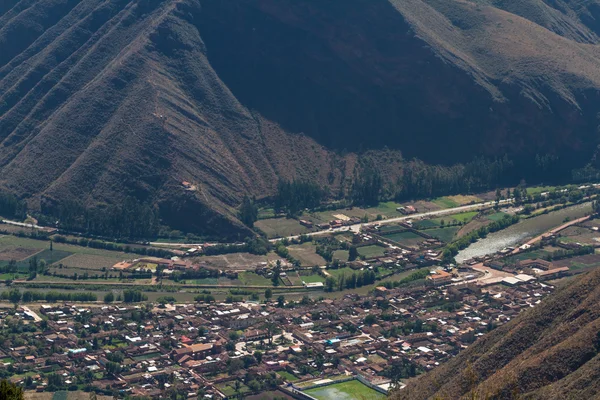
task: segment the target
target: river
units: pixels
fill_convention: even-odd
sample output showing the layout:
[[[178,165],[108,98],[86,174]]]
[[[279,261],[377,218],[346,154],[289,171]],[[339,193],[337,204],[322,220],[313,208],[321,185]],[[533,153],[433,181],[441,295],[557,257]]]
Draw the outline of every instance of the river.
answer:
[[[532,218],[526,219],[503,230],[489,234],[486,238],[481,239],[459,252],[455,259],[459,264],[471,258],[478,256],[483,256],[494,253],[506,247],[513,247],[522,243],[527,239],[535,237],[556,227],[562,224],[565,218],[575,219],[582,217],[591,212],[591,203],[584,203]]]

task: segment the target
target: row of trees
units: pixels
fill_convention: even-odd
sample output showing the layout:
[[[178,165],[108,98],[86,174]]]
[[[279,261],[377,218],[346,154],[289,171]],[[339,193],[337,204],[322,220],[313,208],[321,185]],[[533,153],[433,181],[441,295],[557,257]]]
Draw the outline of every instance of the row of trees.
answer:
[[[319,206],[324,198],[325,194],[318,184],[305,181],[290,181],[283,180],[279,181],[277,194],[274,201],[275,210],[279,212],[284,212],[290,216],[295,216],[305,209],[313,209]]]
[[[336,291],[341,291],[345,289],[353,289],[367,285],[372,284],[376,282],[376,274],[374,271],[366,270],[367,271],[362,271],[348,275],[342,274],[336,279],[332,277],[327,277],[325,284],[325,290],[329,292]]]
[[[84,237],[78,238],[70,238],[60,235],[56,235],[51,239],[58,243],[66,243],[86,247],[131,253],[156,257],[168,257],[172,256],[172,252],[168,250],[148,247],[124,245],[116,243],[94,239],[89,239]]]
[[[108,237],[133,239],[138,238],[155,238],[159,230],[159,214],[157,209],[150,204],[141,202],[133,197],[128,197],[121,204],[100,206],[89,208],[75,200],[63,202],[55,206],[43,205],[41,221],[48,225],[53,225],[58,220],[58,228],[92,235],[98,235]]]
[[[54,302],[61,301],[88,302],[93,302],[97,301],[97,297],[95,293],[85,292],[81,293],[75,292],[75,293],[51,291],[47,292],[27,291],[22,293],[19,289],[15,288],[8,291],[3,291],[0,295],[0,299],[9,301],[16,304],[21,301],[25,302],[40,301]]]

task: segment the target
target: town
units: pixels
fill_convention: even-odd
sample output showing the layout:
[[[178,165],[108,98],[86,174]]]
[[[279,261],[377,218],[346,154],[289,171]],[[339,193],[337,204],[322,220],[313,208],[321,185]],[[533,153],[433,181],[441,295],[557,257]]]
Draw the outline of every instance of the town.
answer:
[[[332,399],[344,393],[350,398],[384,398],[392,389],[400,390],[409,380],[432,369],[459,353],[480,337],[535,306],[570,277],[600,265],[600,220],[596,219],[595,187],[540,192],[519,203],[507,198],[429,210],[422,204],[396,206],[391,216],[358,219],[348,210],[337,210],[331,222],[319,227],[309,214],[295,221],[304,228],[316,226],[315,232],[289,232],[288,236],[252,244],[196,244],[165,247],[149,256],[146,248],[127,249],[97,244],[52,231],[27,233],[8,223],[0,227],[12,233],[0,238],[4,290],[0,294],[0,375],[25,388],[27,397],[59,393],[127,398],[272,399]],[[496,249],[493,235],[507,235],[510,229],[529,229],[526,236],[516,231],[514,241]],[[478,253],[476,246],[492,246]]]

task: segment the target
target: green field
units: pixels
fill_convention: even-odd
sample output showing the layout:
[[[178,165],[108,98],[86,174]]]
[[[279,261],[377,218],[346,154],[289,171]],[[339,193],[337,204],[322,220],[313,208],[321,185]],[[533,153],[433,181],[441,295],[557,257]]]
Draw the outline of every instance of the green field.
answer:
[[[542,259],[550,254],[549,252],[539,249],[541,250],[536,250],[525,252],[519,253],[506,258],[503,261],[508,264],[510,264],[525,260],[541,258]]]
[[[351,274],[357,272],[352,269],[348,267],[343,267],[345,268],[333,269],[327,269],[327,271],[331,276],[336,278],[342,275],[344,275],[347,277],[353,275]]]
[[[487,220],[488,219],[492,221],[498,221],[504,218],[504,216],[509,215],[507,214],[502,212],[498,212],[487,216]]]
[[[251,285],[260,286],[268,286],[272,285],[272,281],[269,279],[255,273],[246,271],[247,272],[240,272],[238,275],[238,279],[245,285],[253,286]]]
[[[357,249],[359,254],[364,257],[368,259],[371,258],[383,256],[385,254],[384,252],[385,248],[375,245],[370,245],[372,246],[368,246],[360,247]]]
[[[527,188],[527,194],[530,195],[534,196],[534,195],[552,191],[553,190],[557,188],[553,186],[538,186],[540,187],[535,187]]]
[[[353,380],[347,382],[339,383],[307,390],[304,392],[320,400],[381,400],[386,399],[387,396],[374,390],[363,384],[357,380]]]
[[[293,382],[298,380],[299,378],[292,374],[286,371],[280,371],[276,373],[281,376],[284,379],[289,382]]]
[[[349,251],[347,250],[335,250],[333,254],[333,259],[337,259],[341,261],[347,261],[349,256]]]
[[[403,232],[395,233],[387,235],[383,235],[385,238],[404,245],[411,246],[416,245],[425,240],[422,236],[410,231],[405,231]],[[359,251],[360,254],[360,248]]]
[[[423,229],[432,228],[440,226],[440,219],[430,219],[426,220],[422,220],[418,221],[413,224],[413,227],[417,229]]]
[[[302,275],[301,274],[300,279],[306,283],[325,282],[325,278],[322,276],[318,274],[311,274],[309,275]]]
[[[442,241],[447,243],[452,241],[457,232],[461,229],[459,228],[461,227],[453,226],[449,227],[434,229],[430,229],[425,232],[432,236],[437,238]]]
[[[327,263],[325,259],[316,253],[316,246],[311,242],[307,242],[300,245],[293,245],[288,247],[289,254],[294,258],[301,262],[301,266],[322,266]],[[344,260],[347,260],[347,256]]]
[[[306,233],[311,230],[301,225],[298,220],[290,218],[272,218],[270,219],[260,220],[255,223],[255,226],[261,230],[270,238],[284,237]]]
[[[433,199],[433,203],[441,207],[442,208],[452,208],[456,207],[460,204],[448,197],[441,197],[434,200]]]
[[[470,221],[479,214],[478,213],[477,211],[470,211],[472,212],[467,212],[451,215],[452,218],[457,221],[461,222],[466,223]]]

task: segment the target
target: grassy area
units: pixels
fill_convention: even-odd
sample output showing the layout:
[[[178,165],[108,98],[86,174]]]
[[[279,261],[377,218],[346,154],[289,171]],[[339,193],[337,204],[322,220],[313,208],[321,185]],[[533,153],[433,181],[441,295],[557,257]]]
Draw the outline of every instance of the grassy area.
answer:
[[[297,235],[310,232],[310,229],[307,228],[300,224],[298,220],[289,218],[272,218],[270,219],[260,220],[255,223],[255,226],[264,232],[268,238],[286,237],[288,236]]]
[[[500,220],[504,218],[504,216],[509,215],[503,212],[498,212],[487,216],[487,220],[488,219],[495,222]]]
[[[161,353],[157,352],[153,353],[150,353],[132,357],[135,361],[140,361],[152,359],[157,358],[161,356]]]
[[[548,192],[553,190],[557,187],[551,186],[538,186],[540,187],[535,187],[527,188],[527,194],[530,195],[535,196],[533,195],[540,194],[546,192]]]
[[[316,252],[316,246],[311,242],[307,242],[300,245],[293,245],[288,247],[288,250],[291,256],[300,261],[302,266],[312,266],[316,265],[321,266],[326,264],[326,260],[318,254]]]
[[[459,204],[455,201],[451,199],[448,197],[439,197],[441,198],[434,199],[433,202],[435,204],[442,208],[450,208],[457,207]]]
[[[441,219],[429,219],[427,220],[423,220],[417,221],[413,224],[414,228],[419,229],[423,229],[432,228],[440,226],[440,223]]]
[[[272,285],[272,281],[269,279],[257,274],[253,272],[245,271],[247,272],[241,272],[238,274],[238,278],[244,285],[266,286]]]
[[[229,382],[223,383],[216,385],[219,390],[228,397],[232,397],[236,395],[235,384],[233,381]],[[246,393],[250,391],[249,387],[243,384],[241,384],[239,389],[239,393],[242,394]]]
[[[318,274],[311,274],[309,275],[302,275],[301,274],[300,279],[306,283],[325,282],[325,278],[322,276]]]
[[[284,379],[289,382],[293,382],[298,380],[299,378],[292,374],[286,371],[279,371],[278,374],[279,375]]]
[[[327,269],[327,272],[332,276],[336,278],[342,275],[348,276],[352,275],[352,273],[357,272],[348,267],[343,267],[345,268],[333,269]]]
[[[504,262],[510,264],[529,259],[543,258],[550,254],[546,251],[541,249],[531,251],[519,253],[511,256],[504,259]]]
[[[455,220],[461,222],[466,223],[470,221],[478,215],[478,211],[473,211],[469,212],[466,212],[452,215],[451,217]]]
[[[387,235],[384,235],[384,237],[395,242],[409,246],[417,245],[419,243],[425,240],[424,238],[417,234],[413,232],[409,231],[405,231],[403,232],[395,233]],[[429,233],[429,230],[426,232]],[[360,248],[359,251],[360,254]]]
[[[347,261],[349,256],[349,251],[347,250],[335,250],[333,254],[333,259],[337,259],[341,261]]]
[[[385,248],[375,245],[370,245],[372,246],[368,246],[360,247],[357,249],[359,254],[364,257],[368,259],[371,258],[383,256],[385,254],[384,252]]]
[[[430,229],[425,232],[432,236],[437,238],[442,241],[447,243],[452,241],[456,234],[460,229],[460,227],[454,226],[449,227],[434,229]]]
[[[330,385],[312,389],[305,391],[309,395],[319,400],[353,400],[358,399],[381,400],[386,399],[386,396],[363,384],[357,380],[347,381],[348,382],[337,383]]]

